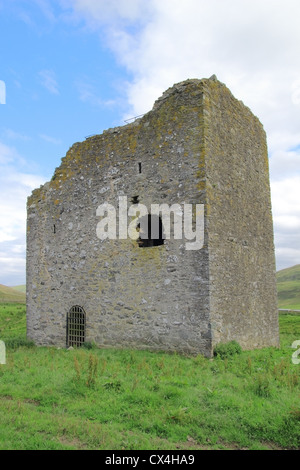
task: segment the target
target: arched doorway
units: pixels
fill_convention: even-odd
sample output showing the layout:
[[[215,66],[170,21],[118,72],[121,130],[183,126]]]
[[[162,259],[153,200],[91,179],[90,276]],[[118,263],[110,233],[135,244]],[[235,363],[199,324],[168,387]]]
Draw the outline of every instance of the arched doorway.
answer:
[[[67,347],[81,347],[85,340],[85,338],[86,315],[83,308],[79,306],[73,306],[67,314]]]

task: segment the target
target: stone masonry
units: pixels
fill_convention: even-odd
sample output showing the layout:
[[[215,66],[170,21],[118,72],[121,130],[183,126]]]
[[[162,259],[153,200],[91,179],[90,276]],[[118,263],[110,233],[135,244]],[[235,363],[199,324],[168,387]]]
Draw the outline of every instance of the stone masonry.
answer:
[[[213,76],[209,79],[190,80],[174,85],[159,98],[150,112],[130,124],[105,131],[72,146],[49,182],[34,191],[28,199],[27,242],[27,335],[39,345],[67,346],[67,313],[75,306],[79,306],[85,314],[84,340],[95,343],[101,347],[134,348],[170,351],[211,356],[216,343],[237,340],[244,349],[278,346],[278,317],[272,220],[267,149],[265,132],[260,122],[243,103],[234,98],[229,90]],[[169,238],[157,246],[141,247],[137,241],[130,238],[101,240],[97,235],[97,225],[102,218],[96,215],[99,205],[107,203],[117,208],[119,196],[127,196],[129,206],[138,202],[148,207],[152,204],[204,204],[204,244],[201,249],[187,251],[184,240]]]

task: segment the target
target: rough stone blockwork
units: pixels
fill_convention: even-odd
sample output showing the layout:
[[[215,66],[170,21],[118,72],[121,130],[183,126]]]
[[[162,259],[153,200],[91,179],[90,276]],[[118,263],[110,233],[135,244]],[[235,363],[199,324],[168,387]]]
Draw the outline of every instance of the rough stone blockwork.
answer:
[[[56,170],[51,181],[33,192],[28,199],[27,246],[27,335],[38,344],[64,346],[72,343],[77,327],[82,341],[96,342],[99,346],[174,351],[211,356],[216,343],[237,340],[245,349],[278,345],[278,318],[272,221],[266,136],[261,123],[242,102],[235,99],[225,85],[213,78],[200,80],[187,80],[168,89],[156,103],[151,111],[131,124],[109,130],[73,145]],[[205,223],[203,248],[196,250],[186,250],[186,240],[170,238],[157,246],[144,246],[129,237],[100,240],[97,234],[97,225],[103,218],[97,216],[97,208],[106,202],[117,209],[120,196],[128,197],[128,206],[139,203],[150,209],[151,204],[204,204]],[[117,221],[116,234],[124,225],[124,218]],[[128,215],[128,224],[135,221]],[[174,229],[175,216],[170,223]]]

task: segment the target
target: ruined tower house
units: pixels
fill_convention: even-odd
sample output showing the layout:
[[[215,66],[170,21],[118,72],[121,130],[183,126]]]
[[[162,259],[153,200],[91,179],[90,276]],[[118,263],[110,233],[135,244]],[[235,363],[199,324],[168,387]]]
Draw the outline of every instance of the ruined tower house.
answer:
[[[55,172],[52,180],[34,191],[28,199],[27,238],[27,335],[39,345],[79,346],[84,342],[94,342],[101,347],[133,348],[172,351],[211,356],[216,343],[237,340],[244,349],[278,346],[278,318],[272,219],[269,181],[268,158],[265,132],[257,117],[214,76],[210,79],[184,81],[170,88],[156,101],[152,110],[130,124],[105,131],[71,147]],[[151,204],[188,204],[204,208],[204,240],[200,249],[187,250],[185,238],[163,237],[166,227],[159,216],[160,235],[152,240],[150,233],[144,241],[137,234],[137,239],[120,235],[121,218],[117,217],[115,238],[101,238],[97,232],[101,219],[98,208],[105,203],[117,208],[119,200],[127,196],[128,206],[140,204],[150,208]],[[138,233],[139,219],[128,215],[128,225],[133,221]],[[171,230],[175,223],[175,214],[171,218]]]

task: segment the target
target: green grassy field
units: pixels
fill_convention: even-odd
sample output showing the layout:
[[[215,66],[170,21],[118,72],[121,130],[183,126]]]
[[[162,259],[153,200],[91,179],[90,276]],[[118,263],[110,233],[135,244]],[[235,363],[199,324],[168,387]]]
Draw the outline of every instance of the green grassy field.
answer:
[[[0,303],[0,339],[7,341],[8,340],[12,340],[16,338],[26,338],[26,307],[24,304],[10,303]]]
[[[100,349],[93,347],[70,350],[51,348],[38,348],[25,341],[25,305],[2,304],[0,308],[0,338],[7,343],[7,365],[0,365],[0,449],[111,449],[115,450],[238,449],[298,449],[300,444],[300,411],[299,400],[300,364],[293,364],[291,358],[294,351],[291,346],[295,340],[300,340],[300,315],[280,315],[281,347],[244,352],[228,357],[216,357],[212,360],[201,357],[187,357],[174,354],[154,353],[144,351]]]

